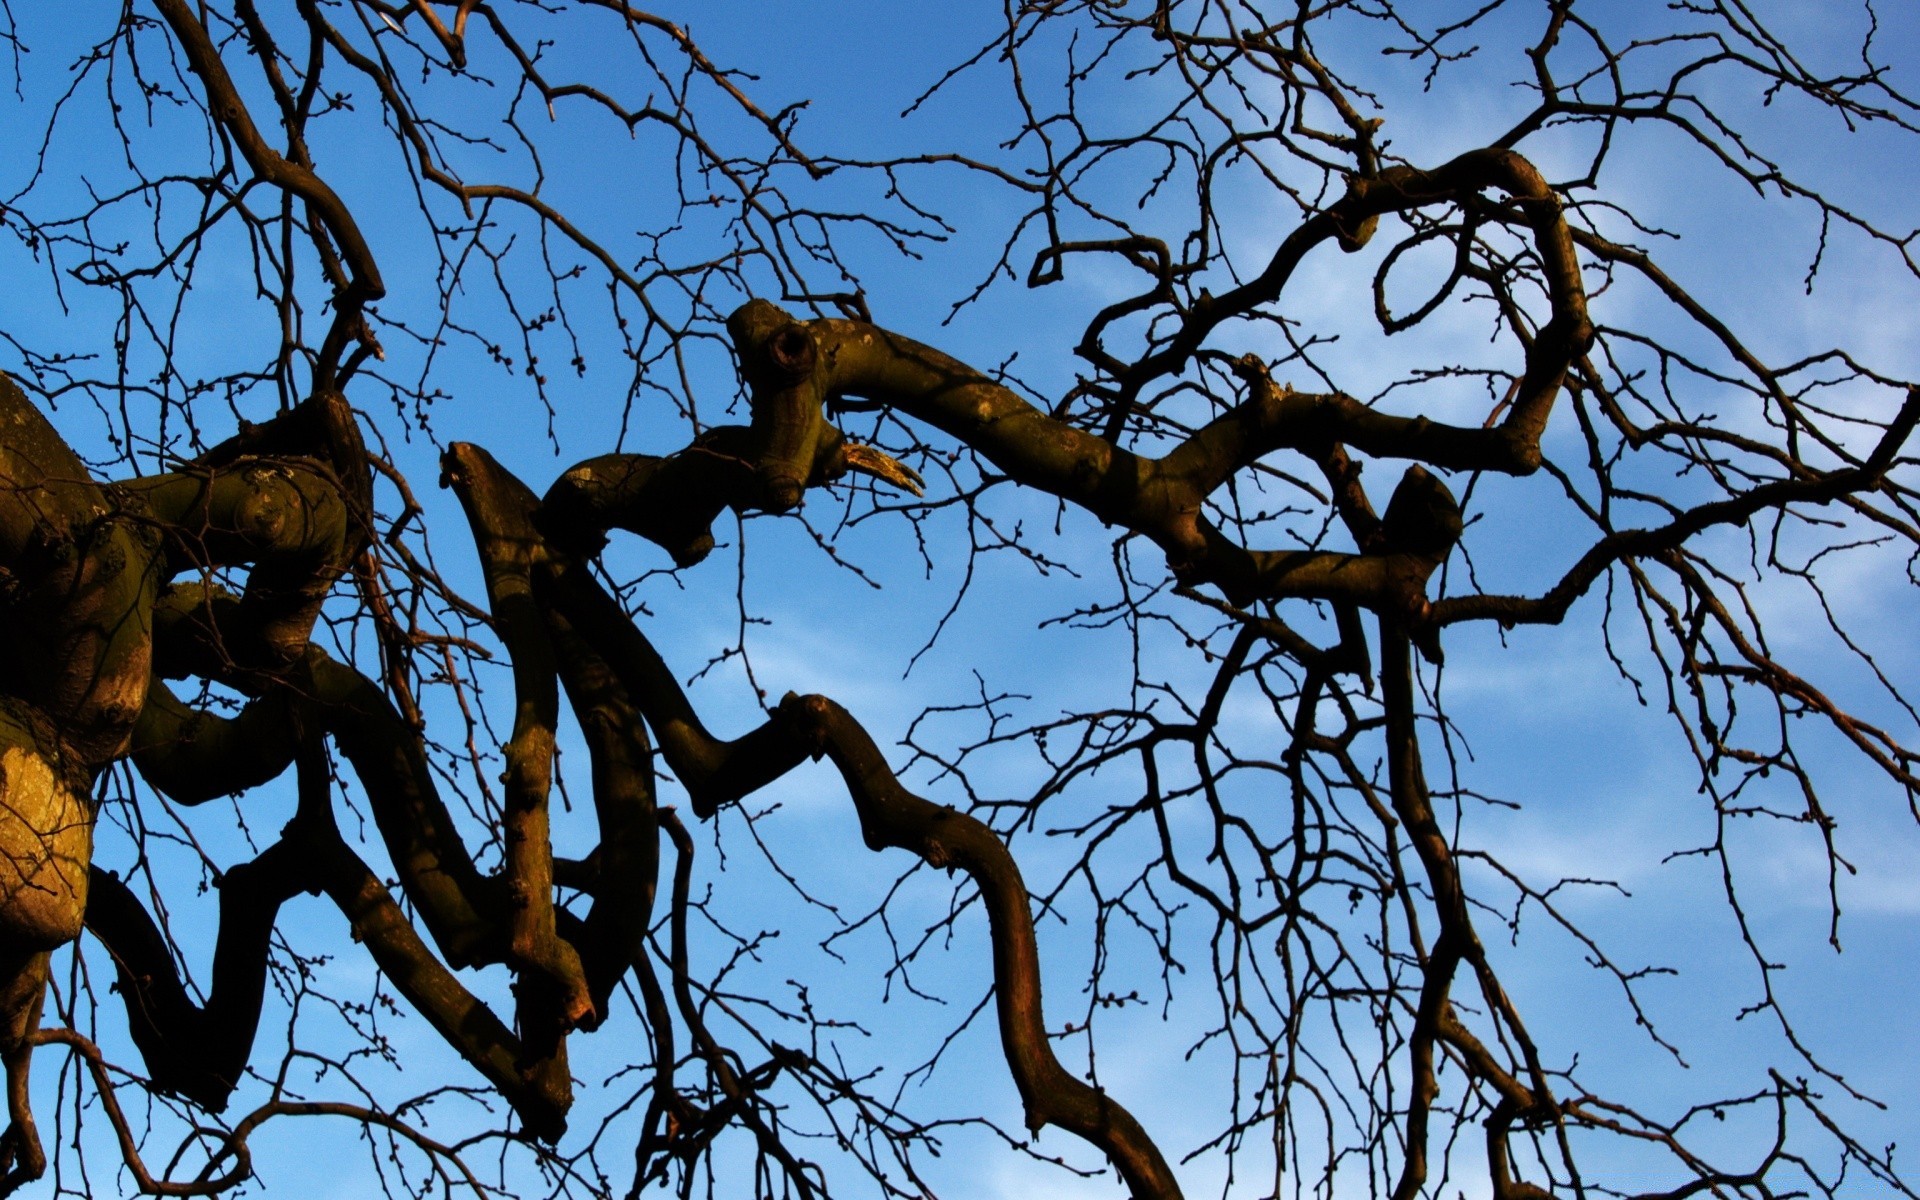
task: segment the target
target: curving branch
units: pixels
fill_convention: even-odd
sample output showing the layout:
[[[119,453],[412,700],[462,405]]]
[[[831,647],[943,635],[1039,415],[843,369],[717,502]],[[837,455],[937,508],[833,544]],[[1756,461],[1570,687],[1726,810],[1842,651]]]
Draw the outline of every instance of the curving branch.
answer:
[[[560,676],[590,756],[592,793],[599,835],[589,870],[574,884],[593,897],[576,942],[596,1011],[604,1013],[611,994],[634,965],[643,965],[659,871],[659,839],[653,753],[643,715],[603,655],[556,609],[548,605],[544,613],[557,650]],[[656,1036],[671,1037],[671,1030],[656,1023]]]
[[[577,950],[556,933],[549,803],[558,716],[557,662],[543,607],[535,594],[535,573],[547,557],[531,518],[538,501],[531,492],[477,447],[456,443],[443,458],[443,479],[455,490],[466,512],[480,556],[497,631],[512,661],[516,699],[513,731],[505,747],[503,831],[505,846],[507,959],[518,968],[543,973],[562,993],[558,1018],[562,1026],[599,1023]]]
[[[232,718],[191,707],[177,697],[160,678],[154,678],[132,735],[128,754],[144,780],[173,801],[192,806],[222,796],[237,795],[276,779],[292,764],[296,749],[288,694],[277,690],[250,700]]]
[[[904,789],[862,725],[827,697],[787,695],[777,711],[808,738],[813,756],[828,756],[841,773],[859,817],[864,839],[871,849],[903,848],[917,855],[931,867],[965,870],[980,890],[990,921],[996,1003],[1004,1053],[1022,1098],[1030,1131],[1054,1124],[1086,1140],[1107,1154],[1136,1200],[1170,1200],[1183,1194],[1164,1156],[1131,1113],[1103,1091],[1070,1074],[1052,1053],[1044,1020],[1039,956],[1027,891],[1014,860],[999,836],[977,819],[949,807],[934,804]]]
[[[387,888],[340,835],[331,811],[331,775],[318,739],[306,739],[299,754],[300,810],[287,834],[300,840],[322,889],[348,919],[355,942],[365,945],[376,963],[411,1006],[492,1085],[522,1118],[531,1136],[553,1142],[563,1134],[572,1091],[563,1044],[542,1057],[529,1057],[522,1042],[432,954]]]
[[[317,724],[333,737],[359,779],[402,886],[437,945],[456,968],[501,961],[505,894],[479,873],[438,790],[417,730],[409,727],[377,685],[357,671],[310,645],[300,664],[265,682],[258,674],[237,668],[225,651],[224,629],[237,619],[240,601],[222,589],[194,585],[172,587],[155,610],[157,672],[168,677],[195,675],[268,696],[278,689],[310,706]]]
[[[1347,397],[1301,396],[1275,386],[1255,364],[1242,365],[1256,379],[1249,400],[1158,459],[1137,455],[1037,410],[1007,387],[937,350],[864,322],[830,319],[799,322],[762,300],[738,310],[731,321],[743,363],[769,358],[794,365],[788,376],[747,371],[757,408],[798,407],[845,394],[867,398],[925,421],[976,450],[1015,481],[1073,503],[1106,522],[1143,534],[1159,545],[1182,584],[1215,584],[1236,604],[1284,598],[1326,599],[1413,618],[1425,615],[1425,582],[1450,551],[1462,528],[1458,507],[1444,484],[1417,464],[1402,477],[1373,548],[1361,554],[1300,550],[1251,550],[1233,542],[1204,516],[1207,499],[1237,472],[1273,449],[1290,448],[1329,453],[1340,443],[1460,467],[1495,448],[1494,431],[1460,429],[1377,414]],[[1460,462],[1443,453],[1450,443],[1460,448]]]
[[[156,1088],[186,1097],[212,1112],[221,1112],[244,1075],[260,1020],[272,933],[282,904],[301,891],[317,893],[321,885],[309,846],[285,837],[252,860],[229,869],[219,877],[220,917],[210,988],[204,1005],[194,1004],[184,987],[169,943],[133,891],[113,874],[93,867],[86,926],[111,954],[130,1032]]]

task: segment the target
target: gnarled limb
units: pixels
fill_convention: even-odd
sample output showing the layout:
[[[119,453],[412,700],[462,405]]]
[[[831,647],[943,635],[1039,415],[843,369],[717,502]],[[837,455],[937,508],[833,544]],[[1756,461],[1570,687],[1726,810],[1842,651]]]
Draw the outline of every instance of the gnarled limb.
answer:
[[[739,309],[730,323],[743,363],[772,359],[805,376],[789,380],[772,371],[747,374],[758,404],[790,406],[848,392],[891,406],[932,424],[977,450],[1012,479],[1078,505],[1102,520],[1137,531],[1159,544],[1183,584],[1216,584],[1236,603],[1296,597],[1332,600],[1414,618],[1425,613],[1424,583],[1460,535],[1460,513],[1447,489],[1418,465],[1408,471],[1385,518],[1382,541],[1360,553],[1250,550],[1231,541],[1202,515],[1207,497],[1237,471],[1277,448],[1293,448],[1324,455],[1340,442],[1456,467],[1504,463],[1489,430],[1454,429],[1375,413],[1347,397],[1298,396],[1257,372],[1250,399],[1159,459],[1141,456],[1042,413],[1009,389],[943,353],[865,322],[831,319],[799,322],[762,300]]]
[[[563,473],[545,495],[538,525],[557,544],[588,555],[600,549],[608,529],[622,527],[666,549],[678,566],[688,566],[703,560],[713,547],[710,523],[733,502],[747,504],[757,490],[743,428],[731,426],[708,431],[687,448],[667,457],[620,453],[589,459]]]
[[[200,675],[252,693],[279,686],[310,703],[315,721],[333,737],[358,776],[402,886],[437,945],[456,968],[502,961],[505,895],[476,868],[435,785],[418,733],[407,725],[374,682],[312,646],[300,664],[265,686],[258,674],[236,669],[224,652],[221,632],[237,610],[237,599],[219,589],[194,585],[172,587],[156,610],[156,662],[165,676]]]
[[[563,473],[544,496],[536,523],[556,545],[587,556],[599,550],[609,529],[620,528],[637,534],[667,550],[679,567],[702,561],[714,546],[710,524],[725,509],[783,511],[798,503],[797,495],[783,482],[778,489],[767,483],[767,472],[776,471],[784,482],[797,470],[791,458],[767,458],[776,453],[799,454],[786,445],[796,439],[776,428],[721,426],[700,434],[689,447],[665,457],[636,454],[612,454],[589,459]],[[855,470],[918,494],[921,480],[913,471],[873,447],[847,442],[838,430],[821,422],[807,433],[804,486],[821,486]]]
[[[778,711],[764,724],[733,741],[720,740],[707,731],[676,679],[646,637],[580,563],[559,566],[550,580],[556,610],[599,652],[652,729],[664,758],[689,793],[695,812],[703,817],[779,778],[807,757],[807,743]]]
[[[503,890],[479,872],[438,792],[416,732],[407,726],[377,685],[353,668],[310,649],[305,678],[292,684],[312,697],[322,724],[355,769],[406,895],[417,905],[422,922],[453,966],[464,967],[502,961],[505,898]]]
[[[814,336],[775,306],[757,299],[736,310],[728,324],[749,389],[751,425],[718,427],[701,433],[688,448],[666,457],[617,453],[590,459],[564,472],[544,496],[536,523],[556,545],[587,556],[599,551],[610,528],[624,528],[660,545],[683,567],[701,561],[714,546],[709,526],[722,510],[784,512],[798,505],[806,489],[835,481],[850,471],[865,473],[918,495],[921,481],[916,473],[874,447],[850,443],[823,415],[830,377],[821,372]]]
[[[1130,1114],[1105,1094],[1066,1073],[1047,1045],[1040,1002],[1038,954],[1024,887],[1005,847],[983,824],[904,792],[867,735],[842,709],[821,697],[787,697],[765,725],[732,743],[710,735],[648,639],[578,563],[550,560],[556,622],[578,632],[604,660],[648,722],[702,817],[774,780],[808,755],[832,754],[846,777],[871,847],[908,847],[935,865],[963,865],[982,887],[991,915],[1003,1045],[1023,1098],[1030,1128],[1059,1124],[1105,1150],[1137,1197],[1177,1197],[1179,1188],[1163,1157]],[[616,524],[653,537],[676,496],[655,486],[662,461],[613,458],[575,467],[549,493],[539,518],[545,530],[564,531],[586,550],[597,549],[601,531]],[[773,401],[755,412],[817,413],[823,395],[811,389],[812,341],[773,306],[758,302],[734,315],[736,337],[760,336],[768,365],[755,366],[751,345],[742,348],[743,368],[757,384],[774,380]],[[789,508],[812,473],[800,468],[823,444],[845,457],[832,427],[792,417],[748,483],[742,461],[732,470],[736,495],[763,488],[756,507]],[[1446,520],[1399,515],[1396,526],[1417,549],[1442,559],[1458,534],[1458,513],[1437,480],[1430,483],[1445,503],[1428,505],[1452,516],[1452,537],[1432,533]],[[767,1130],[756,1125],[763,1151],[778,1159],[803,1193],[811,1191],[806,1173]],[[745,1114],[749,1107],[718,1050],[706,1048],[731,1103]],[[691,847],[681,831],[676,887],[682,890]],[[1419,471],[1401,489],[1418,493],[1432,478]],[[458,451],[459,471],[473,473],[476,454]],[[680,994],[682,1011],[700,1034],[689,996]],[[675,957],[676,990],[684,994],[685,965]],[[674,919],[685,922],[677,900]]]
[[[179,804],[196,805],[220,796],[238,794],[277,778],[292,763],[296,748],[288,694],[278,689],[250,700],[232,717],[195,709],[180,700],[158,676],[151,681],[148,700],[135,725],[129,755],[146,782]]]
[[[443,457],[443,473],[463,504],[479,551],[496,629],[512,661],[516,703],[513,730],[505,749],[503,832],[505,845],[507,955],[511,965],[544,973],[562,991],[560,1018],[565,1025],[596,1024],[595,1008],[577,951],[556,934],[549,801],[558,714],[557,665],[543,607],[534,594],[534,573],[547,558],[543,541],[531,522],[538,501],[531,491],[476,446],[456,442]]]
[[[113,875],[94,867],[86,925],[112,955],[131,1033],[156,1087],[181,1095],[211,1111],[221,1112],[244,1073],[257,1031],[264,995],[270,939],[282,903],[301,891],[319,891],[308,848],[297,839],[282,839],[251,861],[232,867],[219,877],[220,920],[207,1003],[194,1005],[182,983],[169,944],[133,891]]]
[[[332,815],[327,764],[317,741],[299,734],[297,726],[319,726],[328,711],[312,697],[301,697],[293,706],[300,793],[299,810],[276,844],[255,860],[229,870],[221,880],[221,928],[209,1001],[203,1008],[188,1000],[160,931],[124,885],[98,871],[87,923],[114,956],[134,1038],[156,1083],[215,1111],[222,1109],[247,1064],[262,999],[267,945],[280,904],[299,891],[325,892],[349,919],[355,935],[410,1004],[507,1099],[535,1136],[552,1141],[563,1131],[571,1094],[563,1041],[557,1036],[536,1044],[515,1035],[432,954],[386,888],[340,835]]]
[[[612,455],[586,461],[562,474],[542,500],[533,522],[550,543],[540,585],[551,594],[555,618],[577,634],[610,667],[620,686],[652,727],[669,764],[688,789],[696,812],[703,816],[777,778],[799,762],[804,752],[776,718],[732,743],[708,733],[655,649],[591,576],[583,557],[599,551],[610,528],[626,528],[664,547],[681,566],[699,561],[712,547],[710,523],[724,508],[784,510],[797,503],[801,491],[857,469],[917,490],[918,476],[871,447],[851,446],[822,416],[822,396],[812,388],[811,342],[805,337],[782,339],[780,329],[798,329],[775,307],[757,301],[740,310],[730,323],[742,345],[742,371],[756,383],[753,426],[711,429],[687,449],[668,457]]]
[[[540,528],[556,544],[586,556],[600,550],[610,530],[627,530],[660,546],[680,567],[698,563],[713,550],[712,521],[727,509],[785,511],[798,501],[781,499],[768,490],[760,465],[768,447],[762,431],[722,423],[672,455],[600,455],[562,473],[541,501]],[[825,426],[811,446],[818,451],[803,477],[809,489],[828,484],[852,470],[884,480],[905,492],[920,493],[920,475],[871,446],[849,442],[832,426]]]
[[[807,737],[812,754],[829,756],[843,777],[858,814],[865,841],[871,849],[900,848],[913,852],[932,866],[964,869],[980,890],[990,921],[996,999],[1003,1049],[1023,1101],[1029,1129],[1055,1124],[1094,1144],[1108,1155],[1137,1200],[1161,1200],[1182,1195],[1164,1155],[1129,1112],[1104,1092],[1069,1073],[1052,1053],[1044,1023],[1039,957],[1026,888],[1011,854],[995,832],[973,817],[914,795],[903,787],[864,728],[841,707],[826,697],[787,695],[778,712]]]
[[[95,772],[121,752],[145,697],[150,659],[149,612],[158,584],[159,533],[133,498],[94,485],[82,463],[12,380],[0,374],[0,695],[12,695],[36,707],[57,730],[70,785],[84,794]]]
[[[313,624],[335,581],[344,573],[356,544],[353,520],[337,478],[313,459],[248,457],[224,466],[126,481],[117,486],[140,499],[166,530],[168,574],[238,565],[252,565],[240,608],[226,628],[229,651],[241,665],[275,668],[296,661],[305,650]]]
[[[657,884],[659,853],[653,753],[642,715],[603,656],[555,608],[545,612],[558,654],[560,675],[589,753],[593,797],[600,841],[593,853],[591,876],[578,881],[593,903],[575,940],[597,1011],[604,1012],[612,991],[630,967],[641,963]]]
[[[285,834],[303,841],[324,890],[350,922],[355,940],[362,942],[401,995],[512,1105],[534,1137],[553,1142],[564,1132],[572,1092],[563,1041],[553,1053],[530,1061],[520,1040],[434,956],[380,880],[339,834],[332,815],[328,765],[317,739],[304,742],[298,761],[301,793],[299,814]]]

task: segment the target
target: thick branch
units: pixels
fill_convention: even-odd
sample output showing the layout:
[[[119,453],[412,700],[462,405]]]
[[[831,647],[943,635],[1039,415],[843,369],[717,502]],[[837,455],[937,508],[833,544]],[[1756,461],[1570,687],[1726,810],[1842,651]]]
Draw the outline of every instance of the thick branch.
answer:
[[[598,1023],[577,951],[556,934],[549,802],[558,715],[557,665],[542,603],[534,595],[534,572],[547,561],[545,546],[531,519],[539,500],[479,447],[456,442],[443,458],[443,475],[462,501],[481,559],[496,629],[509,654],[513,669],[516,703],[513,731],[505,749],[503,830],[507,895],[508,957],[518,968],[540,970],[563,990],[562,1019],[567,1024]]]
[[[503,953],[504,896],[479,873],[437,789],[417,732],[406,724],[376,684],[312,646],[297,667],[265,685],[259,675],[236,669],[224,653],[222,631],[235,614],[238,602],[229,594],[198,585],[173,587],[156,610],[157,670],[166,676],[199,675],[254,693],[282,686],[311,703],[318,719],[356,771],[402,886],[441,951],[458,968],[500,961]]]
[[[135,767],[149,784],[177,803],[195,805],[217,797],[242,793],[277,778],[291,763],[296,749],[285,692],[275,691],[248,702],[233,718],[194,709],[180,700],[158,677],[151,682],[148,700],[135,726],[130,749]]]
[[[334,476],[310,460],[245,458],[225,467],[128,480],[118,486],[138,497],[166,528],[168,573],[251,564],[238,618],[228,625],[229,648],[244,665],[282,666],[297,660],[305,651],[313,625],[335,581],[344,573],[354,548],[353,522]]]
[[[593,579],[584,565],[572,562],[556,570],[550,582],[557,610],[601,655],[652,728],[663,756],[690,796],[695,812],[703,817],[779,778],[807,757],[809,746],[780,713],[738,739],[726,742],[709,734],[663,659],[615,601]]]
[[[597,1011],[604,1012],[613,989],[642,956],[657,884],[659,853],[653,756],[642,715],[604,657],[576,632],[564,616],[550,607],[547,616],[558,654],[560,674],[589,753],[599,837],[590,888],[593,899],[577,943]]]
[[[1445,455],[1429,455],[1423,443],[1434,428],[1428,422],[1382,416],[1347,398],[1299,396],[1266,382],[1243,407],[1213,423],[1162,459],[1139,456],[1040,412],[1013,392],[953,358],[867,323],[829,319],[779,325],[783,313],[759,300],[734,314],[733,328],[761,340],[738,347],[744,362],[782,350],[789,361],[812,364],[808,380],[774,391],[768,400],[805,389],[810,397],[852,393],[885,403],[926,421],[974,448],[1015,481],[1075,503],[1106,522],[1142,533],[1163,548],[1182,583],[1218,585],[1236,603],[1291,597],[1337,600],[1399,615],[1424,612],[1424,583],[1458,536],[1460,516],[1448,491],[1418,466],[1408,472],[1387,515],[1388,526],[1418,532],[1409,543],[1381,542],[1378,552],[1356,555],[1317,551],[1255,551],[1235,544],[1203,517],[1205,499],[1237,470],[1272,450],[1288,447],[1318,451],[1342,441],[1367,449],[1370,433],[1386,447],[1451,466]],[[1433,441],[1474,447],[1487,432],[1443,430]],[[1462,453],[1467,464],[1485,465],[1473,453]]]
[[[207,1004],[194,1005],[183,985],[169,944],[133,892],[115,876],[96,867],[92,874],[86,926],[112,954],[131,1032],[156,1086],[188,1098],[213,1112],[222,1111],[245,1070],[257,1030],[264,993],[270,939],[280,906],[301,890],[319,890],[306,847],[282,839],[253,860],[230,869],[220,877],[220,921]]]
[[[149,613],[158,584],[159,534],[132,499],[97,487],[78,458],[12,380],[0,374],[0,695],[16,696],[37,708],[55,727],[70,785],[85,792],[94,773],[122,752],[146,694],[151,652]]]
[[[903,788],[868,734],[844,709],[825,697],[789,695],[778,712],[811,737],[813,752],[830,757],[843,776],[859,816],[864,838],[870,849],[901,848],[917,854],[931,866],[963,869],[975,881],[986,904],[992,941],[996,1000],[1004,1052],[1022,1097],[1030,1130],[1050,1124],[1064,1128],[1105,1151],[1137,1200],[1179,1197],[1181,1191],[1164,1157],[1133,1116],[1109,1096],[1066,1071],[1050,1049],[1042,1005],[1040,963],[1027,892],[1015,862],[998,836],[976,818],[922,799]]]

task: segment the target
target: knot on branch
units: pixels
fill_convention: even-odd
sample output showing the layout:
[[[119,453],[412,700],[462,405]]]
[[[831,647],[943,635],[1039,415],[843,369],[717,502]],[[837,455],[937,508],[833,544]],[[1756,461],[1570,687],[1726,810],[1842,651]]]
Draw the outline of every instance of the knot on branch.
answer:
[[[852,443],[824,417],[831,367],[812,328],[764,300],[753,300],[735,312],[728,323],[748,390],[752,422],[747,426],[719,426],[702,432],[687,448],[668,456],[617,454],[589,459],[564,472],[544,497],[533,519],[543,536],[583,558],[598,553],[610,528],[624,528],[660,545],[683,567],[701,561],[714,547],[710,524],[723,510],[785,512],[799,506],[807,488],[824,485],[856,471],[919,495],[920,475],[876,448]]]
[[[1448,556],[1463,533],[1464,521],[1457,503],[1445,483],[1417,463],[1408,469],[1391,497],[1381,523],[1381,542],[1385,552],[1409,554],[1436,567]]]
[[[1362,249],[1370,242],[1379,225],[1378,213],[1355,217],[1336,211],[1333,216],[1335,242],[1343,252],[1351,254]]]
[[[749,392],[752,437],[751,458],[761,493],[758,506],[776,514],[798,506],[806,487],[843,439],[824,419],[824,391],[816,370],[821,357],[810,329],[765,300],[753,300],[734,313],[728,323]]]

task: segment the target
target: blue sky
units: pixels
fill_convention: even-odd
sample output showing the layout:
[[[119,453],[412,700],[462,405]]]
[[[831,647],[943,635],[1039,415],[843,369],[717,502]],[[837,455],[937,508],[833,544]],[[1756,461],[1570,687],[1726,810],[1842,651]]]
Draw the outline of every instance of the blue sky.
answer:
[[[1471,786],[1519,806],[1466,805],[1459,835],[1544,884],[1563,875],[1614,878],[1628,892],[1576,887],[1566,901],[1621,962],[1676,968],[1644,987],[1649,1010],[1686,1053],[1686,1069],[1649,1042],[1584,951],[1529,910],[1513,946],[1490,913],[1482,930],[1548,1058],[1665,1111],[1758,1085],[1764,1062],[1790,1062],[1765,1017],[1732,1018],[1756,997],[1756,974],[1732,927],[1715,861],[1669,856],[1713,838],[1713,811],[1657,694],[1647,708],[1604,656],[1597,594],[1556,630],[1457,631],[1436,685],[1470,756]],[[920,708],[1012,693],[1004,708],[1025,721],[1124,700],[1133,676],[1127,632],[1046,622],[1116,592],[1108,536],[1086,519],[1003,490],[991,506],[1073,571],[1040,571],[1009,551],[982,554],[967,598],[937,644],[905,673],[959,587],[968,532],[951,513],[928,522],[929,570],[901,521],[883,516],[835,530],[839,496],[815,496],[807,514],[880,588],[835,568],[794,518],[746,521],[745,644],[762,687],[836,696],[892,748]],[[1866,1144],[1913,1143],[1919,1104],[1912,965],[1920,951],[1920,839],[1901,795],[1832,736],[1802,731],[1857,874],[1841,879],[1843,954],[1828,947],[1824,864],[1808,829],[1746,820],[1730,833],[1750,917],[1796,1020],[1844,1076],[1890,1106],[1846,1108]],[[688,26],[712,58],[756,73],[748,91],[769,109],[810,96],[797,136],[810,150],[867,157],[919,147],[992,155],[1015,116],[992,64],[905,120],[898,114],[931,80],[990,36],[1004,18],[992,5],[904,15],[894,4],[704,5]],[[1606,188],[1655,223],[1685,231],[1663,260],[1778,362],[1843,341],[1888,374],[1918,375],[1914,279],[1881,248],[1837,235],[1812,296],[1799,287],[1814,237],[1804,210],[1759,201],[1668,140],[1649,135],[1619,148]],[[857,230],[843,240],[880,322],[988,367],[1007,361],[1045,396],[1070,384],[1076,364],[1067,351],[1090,313],[1138,284],[1118,269],[1076,260],[1065,282],[1035,292],[1004,282],[948,323],[949,307],[980,280],[1021,201],[958,172],[907,174],[910,196],[935,205],[957,232],[906,261]],[[780,930],[747,975],[776,995],[797,978],[868,1030],[844,1039],[848,1058],[897,1072],[918,1060],[986,988],[984,928],[970,913],[915,966],[914,984],[945,1004],[907,997],[871,967],[881,935],[863,930],[843,967],[816,948],[838,919],[796,898],[763,864],[741,819],[730,815],[703,832],[700,883],[740,931]],[[551,371],[552,420],[527,378],[458,345],[436,361],[433,436],[483,444],[536,487],[619,436],[630,368],[603,322],[582,321],[586,375]],[[1100,1076],[1178,1159],[1219,1128],[1219,1047],[1188,1054],[1209,986],[1200,941],[1162,1014],[1157,967],[1138,938],[1117,937],[1114,972],[1155,1002],[1100,1015]],[[1373,252],[1313,257],[1289,293],[1289,315],[1343,337],[1323,354],[1356,395],[1434,359],[1507,363],[1475,312],[1444,312],[1422,330],[1388,340],[1369,325]],[[1328,47],[1377,77],[1396,149],[1434,163],[1499,131],[1525,98],[1490,81],[1515,69],[1501,36],[1536,20],[1530,6],[1491,26],[1483,54],[1422,92],[1412,66],[1363,54],[1362,38]],[[629,254],[669,209],[655,139],[632,142],[592,113],[565,112],[543,134],[552,196]],[[781,806],[759,829],[812,892],[852,916],[874,903],[905,864],[867,853],[830,774],[814,767],[755,800]],[[1904,228],[1913,221],[1914,156],[1875,135],[1851,142],[1790,99],[1762,112],[1769,149],[1826,175],[1845,198]],[[1539,589],[1579,550],[1564,509],[1538,480],[1476,489],[1475,566],[1487,588]],[[683,679],[740,638],[735,527],[721,521],[722,551],[698,568],[641,585],[647,631]],[[320,165],[363,219],[390,281],[388,312],[418,316],[433,300],[419,228],[386,205],[394,152],[373,137],[320,146]],[[260,359],[273,328],[232,242],[207,260],[181,326],[187,369]],[[259,1136],[262,1183],[272,1196],[361,1196],[372,1168],[346,1128],[288,1122]],[[1876,720],[1903,721],[1836,643],[1804,588],[1779,579],[1754,592],[1784,654]],[[1899,681],[1920,665],[1898,553],[1863,549],[1829,595]],[[1076,1183],[961,1129],[928,1174],[944,1197],[1117,1195],[1108,1179]],[[38,347],[105,348],[109,312],[71,287],[62,312],[18,247],[9,243],[0,330]],[[979,1109],[1017,1128],[1017,1100],[984,1017],[915,1098],[930,1113]],[[28,106],[62,85],[80,43],[109,29],[117,8],[16,6]],[[638,1084],[601,1081],[640,1057],[631,1015],[576,1043],[577,1138]],[[1084,893],[1070,891],[1058,918],[1042,921],[1052,1024],[1078,1018],[1091,939]],[[366,995],[373,973],[324,904],[296,900],[284,930],[344,994]],[[400,1068],[365,1067],[396,1094],[469,1078],[418,1018],[381,1016]],[[433,487],[433,449],[418,435],[399,453],[424,501],[440,566],[478,592],[459,511]],[[1287,229],[1291,215],[1249,185],[1226,192],[1228,248],[1256,264]],[[692,686],[711,728],[732,735],[758,720],[753,690],[734,659]],[[1211,673],[1176,636],[1146,627],[1142,671],[1192,695]],[[120,169],[95,143],[57,142],[46,191],[68,198]],[[1029,795],[1045,776],[1030,744],[982,756],[975,782],[999,798]],[[1262,1195],[1265,1156],[1251,1149],[1232,1187],[1212,1155],[1181,1169],[1190,1194]],[[690,352],[691,387],[709,418],[736,394],[730,361],[709,343]],[[923,871],[903,889],[893,923],[908,937],[947,911],[951,887]],[[1649,290],[1624,284],[1595,302],[1602,321],[1655,328],[1673,319]],[[687,437],[656,395],[642,394],[625,445],[665,452]],[[1139,796],[1136,777],[1116,770],[1075,791],[1046,826]],[[1049,883],[1078,853],[1072,839],[1022,835],[1014,847],[1031,881]],[[214,805],[181,818],[217,859],[242,853],[231,810]],[[184,895],[174,913],[190,962],[203,963],[212,938],[210,897]],[[1771,15],[1839,62],[1851,30],[1782,4]],[[33,121],[0,124],[0,195],[24,181]],[[75,396],[55,416],[71,441],[98,454],[105,421]],[[1279,736],[1270,705],[1236,692],[1228,724],[1248,740]],[[631,82],[591,38],[556,49],[554,64]],[[1912,87],[1913,12],[1882,12],[1885,42]],[[196,162],[186,126],[160,114],[150,160]],[[959,712],[924,726],[925,743],[950,748],[978,735],[978,716]],[[626,540],[608,553],[616,577],[663,567],[654,548]],[[1123,125],[1144,82],[1091,95],[1089,112]],[[1485,408],[1475,390],[1439,385],[1419,395],[1434,413]],[[1623,613],[1612,626],[1629,668],[1649,680],[1657,670]],[[276,829],[291,800],[263,792],[241,806],[254,831]],[[1627,1190],[1668,1180],[1596,1146],[1592,1170],[1617,1169]],[[1039,1149],[1091,1167],[1095,1154],[1049,1130]],[[943,803],[964,798],[922,762],[911,779]],[[285,1016],[268,1015],[255,1061],[273,1062]],[[872,199],[872,181],[829,180],[820,195]],[[1461,1151],[1456,1189],[1477,1200],[1473,1150]],[[605,1159],[623,1190],[623,1128],[614,1126]],[[482,288],[472,289],[462,319],[498,319]],[[303,1036],[339,1037],[333,1017],[305,1012]],[[1623,2],[1592,9],[1622,24],[1654,10]],[[198,417],[211,442],[232,420],[211,403]],[[585,753],[569,742],[562,768],[583,788]],[[728,941],[706,931],[695,959],[717,963]],[[496,969],[473,986],[504,1004],[505,975]],[[722,116],[714,128],[745,145],[753,132]],[[1549,139],[1537,155],[1550,170],[1569,149]],[[571,285],[580,312],[596,302],[591,281]],[[112,1148],[101,1140],[91,1169],[110,1173]],[[393,339],[399,375],[419,357]],[[103,837],[102,862],[128,848]],[[1573,445],[1563,420],[1549,447]],[[565,361],[551,332],[542,357]],[[560,837],[585,834],[578,812]],[[1695,390],[1706,408],[1732,399]]]

